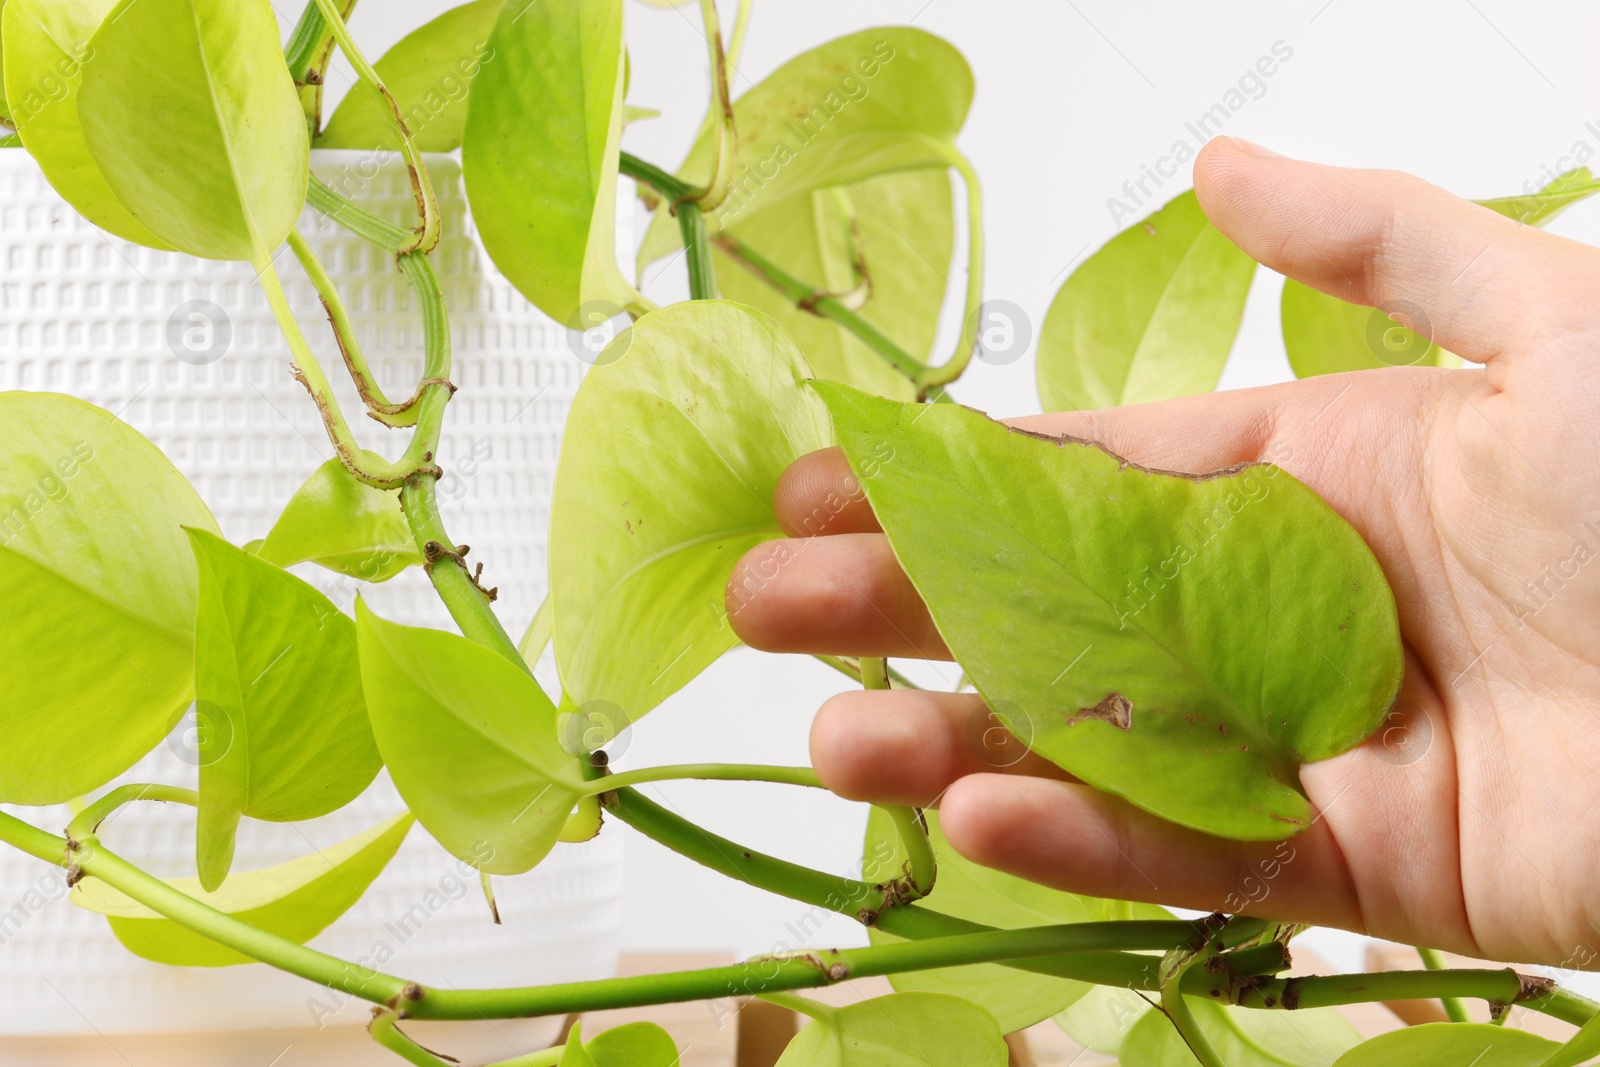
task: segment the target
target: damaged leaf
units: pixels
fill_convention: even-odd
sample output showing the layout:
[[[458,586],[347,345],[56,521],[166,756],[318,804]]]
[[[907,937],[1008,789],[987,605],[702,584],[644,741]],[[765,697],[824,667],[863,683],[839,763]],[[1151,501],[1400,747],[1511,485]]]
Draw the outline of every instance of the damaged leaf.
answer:
[[[843,447],[897,554],[957,660],[1006,726],[1033,749],[1087,782],[1165,818],[1201,831],[1239,839],[1282,839],[1308,824],[1313,812],[1299,787],[1298,766],[1354,747],[1381,723],[1399,691],[1402,661],[1395,601],[1380,568],[1360,536],[1309,489],[1272,464],[1250,465],[1195,477],[1143,470],[1088,442],[1018,432],[963,407],[904,405],[819,382]]]

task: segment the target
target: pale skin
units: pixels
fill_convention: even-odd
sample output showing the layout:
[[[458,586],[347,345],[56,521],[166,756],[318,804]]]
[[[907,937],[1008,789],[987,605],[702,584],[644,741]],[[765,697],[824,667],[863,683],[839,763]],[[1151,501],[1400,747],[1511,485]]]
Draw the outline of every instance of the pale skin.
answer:
[[[1395,591],[1405,648],[1406,679],[1390,726],[1350,753],[1302,768],[1301,780],[1320,817],[1289,846],[1223,841],[1165,823],[1030,756],[1000,771],[981,743],[987,713],[977,696],[911,691],[845,693],[822,706],[810,736],[814,767],[831,790],[855,800],[939,807],[943,831],[967,858],[1067,891],[1202,909],[1223,909],[1249,890],[1248,914],[1336,927],[1502,961],[1600,968],[1600,568],[1600,250],[1521,225],[1405,174],[1315,166],[1226,138],[1210,143],[1195,162],[1195,184],[1203,209],[1220,230],[1262,264],[1341,299],[1387,309],[1477,367],[1380,369],[1105,411],[1046,415],[1016,421],[1033,430],[1087,437],[1142,465],[1196,473],[1269,458],[1320,493],[1370,544]],[[761,567],[758,593],[729,596],[734,627],[749,645],[775,651],[935,659],[951,658],[836,449],[804,456],[787,471],[775,495],[780,522],[804,542],[756,547],[732,579]]]

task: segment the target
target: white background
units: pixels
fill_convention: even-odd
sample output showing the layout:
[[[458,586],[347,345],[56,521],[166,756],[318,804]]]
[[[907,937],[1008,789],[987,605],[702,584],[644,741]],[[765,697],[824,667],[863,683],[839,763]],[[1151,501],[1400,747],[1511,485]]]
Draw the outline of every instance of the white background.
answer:
[[[1600,149],[1600,97],[1596,97],[1598,16],[1593,4],[1497,0],[1255,0],[1224,5],[1090,0],[759,0],[734,90],[740,94],[794,53],[863,27],[910,22],[953,41],[966,54],[977,76],[977,96],[960,143],[985,182],[990,255],[987,294],[1023,306],[1037,325],[1067,270],[1116,232],[1106,200],[1187,135],[1183,124],[1208,109],[1279,40],[1294,50],[1259,96],[1233,115],[1224,132],[1324,163],[1410,170],[1465,196],[1518,194],[1567,163],[1577,141]],[[739,651],[651,715],[633,735],[625,766],[695,760],[803,763],[813,710],[844,681],[816,664]],[[746,954],[802,945],[859,943],[862,930],[843,918],[823,921],[799,905],[729,883],[635,836],[630,842],[625,949],[727,949]],[[858,863],[863,808],[778,787],[684,783],[655,792],[678,810],[733,838],[811,864],[845,872]],[[628,3],[633,102],[665,113],[629,129],[624,147],[663,166],[676,166],[702,116],[706,91],[704,43],[695,9],[660,10]],[[1290,378],[1277,330],[1278,277],[1262,271],[1222,386],[1241,387]],[[1007,367],[976,365],[956,393],[962,400],[1002,415],[1037,411],[1031,356]],[[352,22],[372,56],[449,4],[434,0],[365,0]],[[1585,204],[1563,216],[1555,230],[1593,242],[1599,208]],[[1360,965],[1356,939],[1318,934],[1317,949],[1344,967]],[[651,295],[666,300],[683,291],[676,276],[655,282]],[[1190,184],[1183,172],[1160,192],[1162,201]],[[336,95],[348,77],[331,80]]]

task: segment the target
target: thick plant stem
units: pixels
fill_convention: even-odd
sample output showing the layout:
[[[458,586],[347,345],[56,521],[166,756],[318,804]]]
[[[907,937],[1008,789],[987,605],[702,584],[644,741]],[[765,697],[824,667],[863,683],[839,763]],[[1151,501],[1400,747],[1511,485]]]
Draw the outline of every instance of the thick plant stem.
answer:
[[[80,841],[97,833],[99,826],[117,810],[129,803],[140,801],[171,802],[193,807],[198,807],[199,797],[196,791],[180,787],[149,783],[124,785],[113,789],[90,804],[73,817],[67,828],[68,838]]]
[[[418,405],[429,386],[439,384],[449,385],[447,380],[424,378],[407,401],[397,404],[389,401],[369,366],[343,300],[336,286],[309,244],[297,230],[291,229],[286,241],[317,292],[326,312],[345,364],[370,417],[388,427],[399,428],[414,426],[418,419]]]
[[[690,294],[693,300],[715,299],[719,296],[704,215],[698,203],[687,201],[678,205],[676,210],[677,218],[686,253]]]
[[[350,35],[338,7],[337,0],[316,0],[335,40],[362,80],[377,94],[401,145],[401,154],[407,165],[416,202],[418,221],[411,240],[401,247],[402,252],[415,250],[430,251],[437,245],[441,234],[441,222],[432,183],[417,147],[396,101]]]
[[[1453,1022],[1467,1022],[1471,1021],[1465,1006],[1460,999],[1452,997],[1440,998],[1448,1018]],[[1437,949],[1417,948],[1420,958],[1426,968],[1431,971],[1440,971],[1449,969]]]
[[[983,290],[985,244],[981,185],[976,171],[963,155],[954,152],[953,164],[966,188],[968,236],[969,242],[966,295],[962,328],[955,353],[945,364],[925,369],[917,378],[919,397],[941,395],[944,387],[958,379],[967,369],[977,349]]]
[[[846,306],[838,299],[792,276],[763,255],[729,234],[723,233],[716,238],[716,245],[738,264],[803,310],[833,322],[849,332],[903,376],[915,383],[927,370],[926,366],[901,348],[859,314]]]
[[[614,790],[650,782],[687,779],[759,782],[792,785],[814,788],[824,788],[812,768],[733,764],[688,764],[684,765],[668,765],[621,772],[589,782],[590,795],[597,795]]]
[[[528,672],[532,671],[518,652],[517,647],[490,607],[490,594],[483,589],[476,574],[468,569],[463,553],[452,547],[438,510],[435,476],[424,474],[407,480],[400,492],[401,505],[416,545],[426,564],[428,575],[437,593],[464,636],[497,652]]]

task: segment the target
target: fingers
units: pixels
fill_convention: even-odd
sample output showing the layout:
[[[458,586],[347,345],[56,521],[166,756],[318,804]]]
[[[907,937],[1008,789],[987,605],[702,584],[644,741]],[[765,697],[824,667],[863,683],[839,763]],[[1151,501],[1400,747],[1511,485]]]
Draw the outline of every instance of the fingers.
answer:
[[[1063,890],[1095,896],[1330,925],[1359,931],[1365,928],[1357,896],[1335,841],[1321,820],[1288,842],[1237,842],[1215,838],[1169,824],[1086,785],[993,774],[978,774],[959,779],[945,792],[939,806],[941,828],[956,850],[972,861]]]
[[[790,537],[811,537],[837,534],[882,532],[859,482],[851,471],[841,449],[834,447],[803,455],[790,465],[781,477],[774,493],[774,510],[781,527]]]
[[[886,538],[882,534],[853,533],[768,542],[749,551],[736,567],[724,595],[731,625],[744,643],[764,651],[949,660],[951,656],[918,593],[897,562]]]
[[[1463,357],[1480,362],[1574,327],[1575,315],[1596,322],[1588,301],[1554,299],[1558,294],[1578,294],[1576,279],[1593,275],[1600,253],[1503,217],[1407,174],[1338,168],[1287,159],[1230,138],[1217,138],[1204,147],[1195,165],[1195,188],[1207,216],[1227,236],[1263,265],[1344,300],[1376,307]]]
[[[830,699],[820,710],[811,730],[812,762],[826,787],[851,800],[930,807],[953,782],[966,775],[988,771],[1043,777],[1067,778],[1059,768],[1029,751],[1006,731],[977,695],[908,690],[884,692],[848,692]]]

